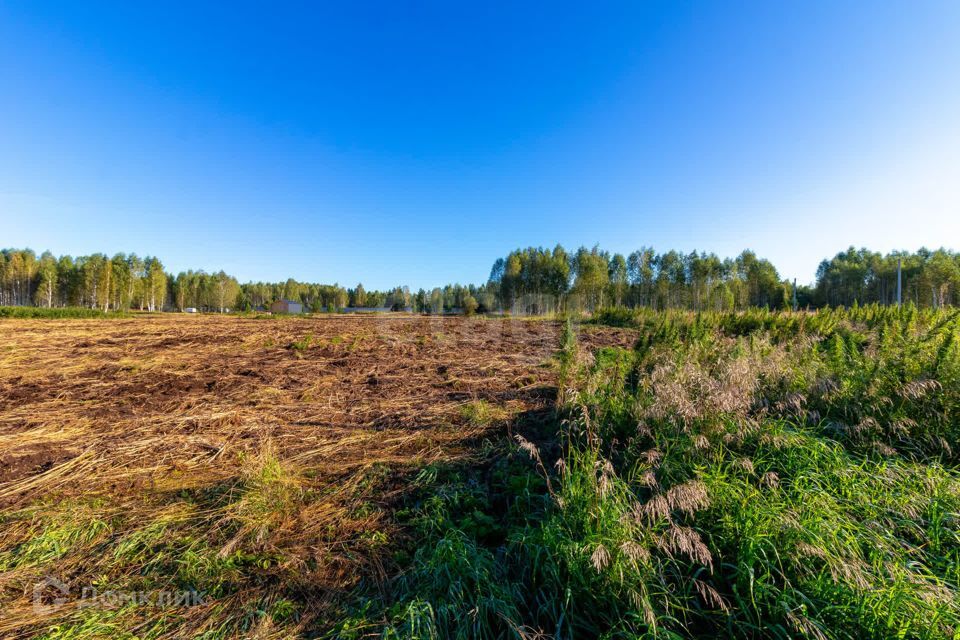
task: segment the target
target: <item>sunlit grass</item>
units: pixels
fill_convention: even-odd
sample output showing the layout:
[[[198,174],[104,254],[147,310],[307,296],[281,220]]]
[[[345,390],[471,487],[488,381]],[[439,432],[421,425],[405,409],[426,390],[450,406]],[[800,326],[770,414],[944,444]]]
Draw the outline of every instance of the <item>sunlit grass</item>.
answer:
[[[813,314],[781,314],[759,311],[742,314],[630,313],[621,323],[640,328],[636,348],[582,353],[571,326],[564,334],[558,356],[562,393],[559,458],[546,459],[553,450],[521,438],[519,456],[531,458],[525,474],[543,478],[541,485],[479,484],[467,473],[445,481],[434,471],[422,474],[428,492],[411,520],[421,540],[409,571],[394,587],[392,607],[380,608],[368,602],[338,627],[335,637],[362,637],[373,630],[402,637],[513,637],[543,632],[555,637],[951,638],[960,633],[960,477],[956,471],[958,390],[957,317],[951,313],[869,308]],[[492,507],[493,503],[528,506],[517,520]],[[487,516],[495,542],[477,525]]]
[[[756,311],[734,314],[622,312],[613,319],[637,333],[633,348],[587,348],[572,322],[558,328],[557,354],[543,378],[557,377],[557,405],[546,399],[533,416],[522,416],[524,382],[491,395],[452,396],[430,428],[408,433],[394,427],[336,431],[318,416],[279,437],[266,412],[261,423],[238,415],[238,404],[205,408],[190,418],[159,422],[165,431],[116,442],[150,469],[134,486],[127,465],[105,464],[92,449],[41,476],[3,487],[7,498],[35,485],[45,491],[0,516],[0,582],[15,605],[16,624],[0,618],[0,634],[56,638],[266,637],[395,638],[715,638],[956,638],[960,632],[960,475],[957,470],[960,433],[960,321],[954,311],[871,308],[795,314]],[[207,605],[170,609],[133,608],[65,610],[49,618],[33,613],[21,593],[42,575],[64,576],[108,590],[193,590],[208,595]],[[259,384],[242,394],[242,402],[297,406],[305,414],[336,389],[316,376],[301,387]],[[32,446],[60,442],[69,430],[89,435],[90,423],[56,424],[62,413],[31,421],[29,429],[4,436],[6,442]],[[60,498],[67,479],[89,471],[100,496]],[[450,431],[470,434],[469,450],[454,463],[435,438]],[[276,338],[267,355],[290,367],[310,364],[284,355],[283,346],[305,339],[299,330]],[[308,341],[304,350],[367,348],[373,339],[346,339],[338,345]],[[138,378],[153,374],[152,359],[130,356],[129,366],[146,363]],[[163,467],[166,447],[182,447],[175,464]],[[413,451],[384,451],[403,439]],[[310,438],[309,446],[290,448],[298,438]]]

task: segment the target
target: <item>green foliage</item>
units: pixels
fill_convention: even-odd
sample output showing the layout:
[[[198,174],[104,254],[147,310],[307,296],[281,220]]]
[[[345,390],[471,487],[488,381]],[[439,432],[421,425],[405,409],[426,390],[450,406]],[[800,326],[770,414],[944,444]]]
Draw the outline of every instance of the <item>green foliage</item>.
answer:
[[[79,549],[88,548],[111,532],[111,522],[100,515],[99,509],[103,505],[98,501],[90,502],[67,502],[53,505],[35,515],[29,531],[31,535],[20,544],[10,549],[0,550],[0,572],[23,567],[43,566]],[[24,516],[32,516],[29,511]]]
[[[314,338],[312,334],[308,334],[301,339],[290,342],[289,348],[294,351],[299,355],[301,355],[307,351],[315,342]]]
[[[463,306],[464,314],[468,316],[474,315],[479,307],[478,301],[471,295],[466,295],[463,300]]]
[[[244,462],[244,470],[243,483],[239,491],[239,498],[232,504],[232,518],[248,533],[256,540],[265,539],[270,531],[276,529],[286,517],[292,514],[303,496],[301,479],[294,469],[282,463],[277,457],[271,443],[263,444],[257,456]]]
[[[607,306],[659,309],[728,310],[756,307],[782,308],[788,305],[787,284],[781,280],[773,264],[746,250],[735,258],[721,259],[714,254],[692,252],[687,255],[674,251],[659,254],[649,248],[643,248],[625,257],[619,254],[612,255],[596,246],[590,249],[583,246],[571,255],[560,245],[551,251],[541,248],[519,249],[494,262],[489,283],[495,286],[500,307],[530,314],[548,314],[561,309],[596,311]]]
[[[604,547],[609,584],[591,585],[574,601],[591,603],[573,618],[584,625],[578,633],[636,634],[655,627],[686,635],[714,636],[727,630],[738,636],[843,638],[954,637],[960,630],[960,597],[958,593],[960,486],[957,464],[960,361],[956,354],[957,314],[871,306],[804,315],[755,310],[741,314],[679,314],[657,317],[641,312],[631,318],[603,317],[642,329],[633,359],[599,352],[579,394],[569,399],[571,443],[560,491],[563,506],[542,530],[555,532],[551,549]],[[618,566],[617,543],[650,541],[641,555],[655,561],[671,539],[657,534],[653,513],[690,532],[685,549],[700,553],[698,558],[670,552],[647,578]],[[586,583],[571,551],[563,562],[567,587]],[[641,530],[623,532],[633,513]],[[641,595],[625,602],[621,596],[628,590]],[[608,590],[600,603],[588,598]]]
[[[815,638],[948,638],[960,635],[960,475],[957,470],[960,355],[957,348],[958,316],[953,312],[871,306],[800,314],[756,310],[740,313],[639,312],[598,316],[638,328],[636,349],[607,348],[582,357],[572,322],[564,330],[557,360],[569,392],[561,396],[563,421],[555,444],[520,441],[520,452],[503,455],[484,476],[455,474],[432,468],[419,476],[420,497],[407,516],[417,544],[402,578],[391,585],[387,602],[375,607],[369,598],[342,621],[333,637],[520,637],[535,630],[556,638],[804,637]]]
[[[38,259],[32,250],[3,249],[0,253],[0,305],[23,306],[32,304],[43,308],[81,307],[106,311],[136,308],[153,311],[162,310],[167,297],[168,278],[159,259],[149,257],[142,259],[135,255],[117,254],[111,258],[101,253],[78,257],[62,256],[58,259],[49,252],[44,252]]]
[[[400,589],[416,595],[394,610],[394,622],[384,630],[384,636],[405,638],[418,637],[454,638],[462,639],[501,637],[510,623],[519,620],[517,605],[521,600],[519,585],[502,580],[503,573],[494,554],[458,528],[450,528],[437,540],[417,551],[411,572],[401,580]]]
[[[561,336],[561,340],[560,349],[557,355],[559,367],[558,383],[562,395],[566,392],[567,388],[573,383],[573,379],[577,373],[576,368],[578,357],[578,346],[575,329],[571,318],[567,318]]]
[[[606,307],[595,312],[593,319],[596,323],[616,327],[631,327],[636,321],[637,311],[626,307]]]
[[[80,609],[71,622],[52,626],[35,637],[39,640],[89,640],[107,638],[114,640],[143,640],[161,637],[166,629],[167,621],[162,613],[155,615],[150,621],[143,623],[137,619],[137,605],[127,605],[119,608],[92,607]],[[137,635],[125,630],[139,621]]]
[[[820,264],[817,274],[817,283],[811,294],[811,302],[817,305],[847,305],[877,303],[891,305],[896,303],[898,261],[901,266],[901,282],[902,300],[916,305],[938,307],[960,304],[960,254],[943,249],[932,251],[924,248],[914,253],[896,252],[885,255],[867,250],[851,248]]]
[[[461,406],[460,411],[461,416],[470,426],[488,426],[505,418],[505,411],[500,407],[491,404],[484,400],[476,400]]]
[[[625,256],[586,246],[571,253],[559,245],[552,249],[527,247],[495,260],[488,282],[478,285],[451,284],[414,293],[404,285],[381,291],[368,291],[360,284],[350,290],[335,284],[304,283],[291,278],[281,282],[251,282],[240,285],[229,273],[195,271],[167,274],[158,258],[122,254],[56,257],[47,251],[38,257],[32,250],[0,250],[0,306],[75,307],[108,310],[151,310],[196,308],[208,311],[256,310],[280,299],[296,300],[313,312],[340,310],[349,305],[435,313],[455,311],[486,313],[495,309],[522,314],[550,314],[571,310],[595,311],[608,306],[665,310],[723,311],[744,310],[752,307],[778,309],[792,307],[793,285],[782,280],[773,264],[748,250],[725,260],[712,253],[667,251],[659,254],[647,246]],[[848,306],[876,303],[895,304],[897,261],[903,262],[903,300],[919,307],[939,308],[960,304],[960,254],[945,250],[882,254],[851,248],[820,264],[815,286],[796,289],[799,307]]]
[[[84,318],[90,319],[109,318],[127,318],[131,315],[120,312],[105,312],[99,309],[95,309],[79,307],[55,307],[51,308],[41,307],[23,307],[0,307],[0,318],[43,319],[61,319]]]

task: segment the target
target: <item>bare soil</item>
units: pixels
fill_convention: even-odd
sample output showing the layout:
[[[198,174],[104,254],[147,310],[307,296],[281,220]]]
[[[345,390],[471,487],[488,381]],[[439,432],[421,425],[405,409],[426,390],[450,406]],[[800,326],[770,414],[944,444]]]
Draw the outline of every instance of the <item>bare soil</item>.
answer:
[[[448,428],[460,422],[459,408],[480,399],[515,415],[548,408],[555,394],[555,373],[550,360],[558,344],[559,324],[545,321],[393,316],[260,319],[228,317],[167,315],[120,320],[0,320],[0,505],[32,499],[31,481],[71,463],[83,467],[85,482],[76,485],[74,472],[64,476],[63,492],[96,490],[98,485],[120,479],[144,484],[172,471],[217,475],[223,465],[216,463],[233,449],[250,448],[269,436],[287,457],[335,475],[375,458],[399,461],[457,453],[445,450],[473,432]],[[590,328],[580,339],[587,345],[630,344],[634,336],[627,330]]]
[[[253,553],[285,559],[280,565],[248,570],[249,587],[190,611],[168,637],[192,636],[216,626],[223,613],[294,588],[309,605],[301,624],[326,618],[328,606],[365,576],[377,583],[390,573],[389,550],[376,541],[402,535],[389,515],[419,469],[434,462],[469,464],[482,458],[477,446],[480,440],[507,436],[510,430],[551,419],[556,390],[556,355],[561,325],[547,321],[409,316],[270,318],[168,315],[98,320],[0,320],[0,525],[0,560],[15,558],[18,550],[78,508],[81,517],[109,523],[109,532],[59,551],[47,561],[0,572],[0,637],[28,637],[51,625],[73,620],[69,609],[37,613],[29,597],[33,585],[46,575],[69,576],[74,584],[89,584],[106,576],[116,584],[134,583],[142,569],[110,560],[116,545],[152,523],[168,521],[171,513],[192,513],[176,525],[183,539],[201,538],[223,558],[242,543]],[[303,497],[297,510],[279,515],[267,537],[241,538],[234,525],[237,505],[229,501],[244,481],[244,466],[268,450],[294,475]],[[630,330],[589,327],[581,332],[580,343],[587,347],[630,344],[636,339]],[[483,420],[475,419],[477,406],[486,407]]]

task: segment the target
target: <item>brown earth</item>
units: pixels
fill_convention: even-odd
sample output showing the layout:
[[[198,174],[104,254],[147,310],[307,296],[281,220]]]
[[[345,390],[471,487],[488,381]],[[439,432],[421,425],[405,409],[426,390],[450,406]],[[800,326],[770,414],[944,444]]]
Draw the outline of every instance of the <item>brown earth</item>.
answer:
[[[382,571],[356,543],[368,530],[386,527],[382,516],[349,517],[351,501],[364,499],[386,504],[390,496],[358,494],[372,468],[416,469],[435,461],[469,460],[478,437],[507,432],[514,423],[549,416],[556,392],[555,358],[561,326],[549,321],[398,316],[333,316],[267,319],[170,314],[106,320],[0,320],[0,521],[19,523],[3,542],[9,552],[38,532],[30,506],[43,503],[51,510],[96,496],[112,527],[106,546],[181,504],[184,495],[196,496],[238,483],[243,463],[267,447],[307,483],[313,502],[288,517],[270,541],[320,594],[348,588],[362,571]],[[117,571],[78,551],[49,565],[0,573],[0,607],[27,612],[29,581],[45,573],[80,575]],[[579,340],[584,346],[631,345],[635,336],[630,330],[584,327]],[[13,615],[0,624],[0,635],[24,633],[40,622],[26,614],[21,622]],[[468,409],[480,401],[493,408],[492,419],[472,421]],[[226,507],[216,518],[207,511],[214,530],[232,512]],[[192,630],[210,623],[199,618]]]
[[[269,436],[287,457],[333,470],[365,463],[364,448],[375,444],[380,456],[431,455],[432,446],[459,440],[465,433],[434,433],[459,421],[458,408],[478,399],[503,407],[510,414],[541,409],[552,401],[556,376],[549,362],[558,345],[559,325],[544,321],[382,316],[257,319],[169,315],[120,320],[5,320],[0,323],[0,501],[32,498],[26,484],[39,473],[54,471],[66,461],[81,458],[89,479],[124,478],[145,481],[174,468],[210,471],[210,461]],[[633,336],[627,330],[589,329],[580,339],[587,344],[630,344]]]

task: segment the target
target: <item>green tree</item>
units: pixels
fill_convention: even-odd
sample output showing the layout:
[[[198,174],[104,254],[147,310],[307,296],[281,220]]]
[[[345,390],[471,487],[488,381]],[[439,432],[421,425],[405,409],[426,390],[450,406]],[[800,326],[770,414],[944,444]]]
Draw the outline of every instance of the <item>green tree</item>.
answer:
[[[464,315],[471,316],[475,314],[479,306],[478,301],[471,295],[466,295],[463,301],[463,305]]]
[[[656,254],[652,248],[643,248],[630,254],[627,259],[628,269],[628,277],[632,292],[632,299],[636,305],[653,306],[652,293],[655,276]]]
[[[350,305],[353,307],[363,307],[367,306],[367,295],[362,283],[352,290],[350,297]]]
[[[162,311],[166,302],[167,289],[168,285],[168,278],[159,259],[153,257],[149,257],[144,260],[146,273],[145,280],[145,298],[148,302],[148,311]]]
[[[572,290],[578,297],[586,309],[593,310],[604,305],[604,292],[609,284],[609,260],[607,255],[596,246],[590,250],[582,247],[578,250],[573,259],[574,284]]]
[[[228,305],[235,305],[240,290],[237,281],[221,270],[213,278],[214,289],[216,297],[216,302],[221,314],[227,310]]]
[[[54,306],[54,302],[58,293],[58,283],[57,262],[53,255],[47,250],[41,256],[38,267],[38,275],[39,279],[37,288],[34,299],[36,305],[49,308]]]
[[[627,262],[623,255],[616,253],[611,259],[609,265],[609,278],[615,305],[619,307],[621,305],[628,286],[628,267]]]

